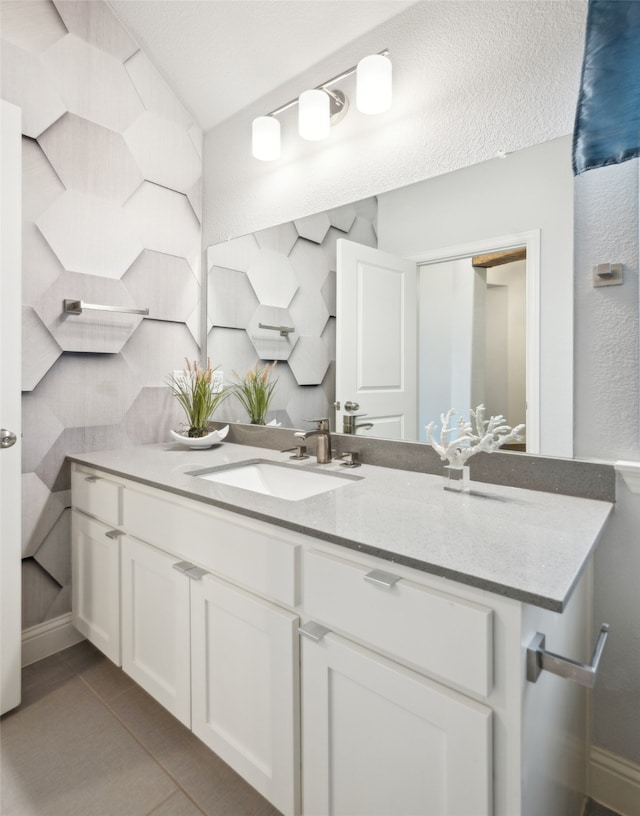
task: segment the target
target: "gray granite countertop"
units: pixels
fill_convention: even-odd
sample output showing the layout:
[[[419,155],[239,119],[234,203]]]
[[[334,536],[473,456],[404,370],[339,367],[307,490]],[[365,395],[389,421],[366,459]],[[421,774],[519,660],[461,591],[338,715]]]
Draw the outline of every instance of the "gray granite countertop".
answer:
[[[318,466],[313,458],[293,463],[286,454],[264,448],[225,443],[208,450],[187,450],[183,445],[167,443],[72,455],[68,459],[120,476],[341,545],[547,609],[562,612],[614,505],[608,502],[483,483],[472,484],[472,493],[458,494],[445,491],[440,476],[364,464],[349,471],[336,462]],[[290,501],[196,478],[188,472],[256,458],[284,462],[292,466],[359,476],[342,487],[306,499]]]

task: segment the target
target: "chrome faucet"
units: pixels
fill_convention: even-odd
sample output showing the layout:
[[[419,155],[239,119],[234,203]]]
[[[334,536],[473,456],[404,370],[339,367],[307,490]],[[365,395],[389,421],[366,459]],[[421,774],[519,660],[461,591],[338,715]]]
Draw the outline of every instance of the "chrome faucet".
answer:
[[[316,447],[316,455],[318,464],[325,464],[331,462],[331,437],[328,417],[320,419],[308,420],[305,421],[317,423],[317,429],[306,432],[295,432],[294,435],[297,439],[305,440],[312,436],[317,436]]]
[[[369,422],[361,423],[357,423],[356,420],[361,417],[366,416],[366,414],[343,414],[343,433],[356,435],[358,429],[361,428],[367,430],[374,428],[373,423]]]

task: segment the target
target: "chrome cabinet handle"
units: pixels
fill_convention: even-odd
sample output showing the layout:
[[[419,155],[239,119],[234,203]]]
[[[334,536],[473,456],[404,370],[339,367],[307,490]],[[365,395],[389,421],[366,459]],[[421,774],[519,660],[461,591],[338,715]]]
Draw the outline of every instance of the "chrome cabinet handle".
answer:
[[[200,580],[204,575],[209,574],[208,571],[196,566],[190,562],[186,561],[177,562],[172,565],[172,568],[186,575],[193,580]]]
[[[330,629],[314,621],[308,621],[308,622],[300,626],[298,631],[303,636],[315,642],[321,641],[323,637],[331,632]]]
[[[364,575],[364,580],[372,584],[379,586],[383,586],[386,588],[390,588],[401,579],[400,577],[382,570],[376,569]]]
[[[535,683],[543,670],[548,671],[562,677],[570,679],[590,689],[594,686],[604,647],[609,631],[608,623],[602,623],[590,664],[581,663],[545,650],[545,635],[537,632],[527,649],[526,662],[527,681]]]
[[[124,535],[123,531],[118,530],[116,529],[106,531],[105,536],[113,540],[119,540],[119,538],[123,535]]]

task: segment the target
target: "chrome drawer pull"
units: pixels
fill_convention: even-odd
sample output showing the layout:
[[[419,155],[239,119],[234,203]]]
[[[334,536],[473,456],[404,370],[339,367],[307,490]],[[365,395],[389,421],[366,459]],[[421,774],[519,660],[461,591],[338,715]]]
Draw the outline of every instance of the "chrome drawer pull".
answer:
[[[85,481],[89,483],[94,483],[98,481],[99,477],[92,475],[93,476],[89,476],[85,477]]]
[[[201,568],[193,565],[192,564],[190,569],[185,570],[185,574],[192,580],[200,580],[204,575],[209,574],[207,570]]]
[[[123,531],[121,531],[116,529],[112,529],[114,530],[106,531],[105,536],[111,539],[115,540],[119,540],[119,538],[123,535],[124,535]]]
[[[364,580],[374,585],[383,586],[390,589],[396,582],[400,580],[400,577],[382,570],[376,569],[364,575]]]
[[[177,562],[172,565],[172,568],[178,571],[178,572],[185,573],[189,570],[194,568],[194,566],[191,562],[185,561],[180,561],[182,562]]]
[[[596,678],[602,654],[609,631],[608,623],[602,623],[590,664],[580,663],[545,650],[545,635],[537,632],[527,649],[526,662],[528,681],[535,683],[540,675],[541,671],[545,670],[576,682],[589,688],[593,688]]]
[[[319,641],[327,634],[331,632],[330,629],[314,621],[309,621],[299,627],[299,633],[305,637],[315,642]]]

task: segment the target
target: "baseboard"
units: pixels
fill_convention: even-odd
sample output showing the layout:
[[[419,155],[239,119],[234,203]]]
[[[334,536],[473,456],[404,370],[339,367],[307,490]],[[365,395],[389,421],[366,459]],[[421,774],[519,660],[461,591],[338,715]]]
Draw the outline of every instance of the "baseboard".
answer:
[[[622,816],[638,816],[640,812],[640,766],[593,745],[590,752],[590,795],[593,800],[617,812]]]
[[[71,612],[22,631],[22,667],[26,666],[77,643],[85,638],[73,627]]]

